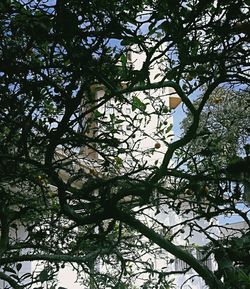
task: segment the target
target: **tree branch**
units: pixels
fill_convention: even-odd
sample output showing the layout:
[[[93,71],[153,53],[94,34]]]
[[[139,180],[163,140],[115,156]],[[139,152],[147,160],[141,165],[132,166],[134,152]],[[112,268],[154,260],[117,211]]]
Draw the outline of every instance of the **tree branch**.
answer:
[[[88,254],[84,256],[61,255],[56,254],[54,255],[40,254],[36,254],[32,255],[30,254],[17,256],[13,256],[0,259],[0,265],[4,265],[12,263],[28,261],[36,261],[40,260],[42,261],[59,262],[63,262],[82,263],[87,262],[94,259],[101,253],[108,253],[110,249],[103,250],[99,250],[95,251]]]
[[[116,208],[115,214],[118,219],[123,222],[129,225],[141,233],[156,244],[178,258],[184,261],[198,273],[204,280],[208,286],[212,289],[226,289],[223,284],[207,267],[203,265],[190,254],[179,247],[175,245],[159,234],[155,232],[146,226],[141,222],[132,216]]]
[[[12,278],[4,273],[0,271],[0,279],[4,280],[10,284],[13,289],[22,289],[25,287],[21,285],[20,285]]]

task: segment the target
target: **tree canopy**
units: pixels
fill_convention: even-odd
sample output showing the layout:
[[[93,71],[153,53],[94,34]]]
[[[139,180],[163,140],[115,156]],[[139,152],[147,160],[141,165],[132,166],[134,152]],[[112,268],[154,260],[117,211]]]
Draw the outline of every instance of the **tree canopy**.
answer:
[[[249,288],[249,206],[243,197],[243,187],[247,188],[249,183],[249,146],[247,142],[249,101],[249,0],[208,1],[200,0],[163,1],[159,0],[135,1],[83,1],[79,0],[63,1],[14,1],[6,0],[0,2],[0,125],[0,225],[0,279],[5,281],[6,288],[25,289],[34,285],[39,289],[49,280],[50,289],[55,288],[56,273],[69,263],[78,274],[80,282],[92,288],[133,288],[134,280],[140,280],[141,288],[171,288],[174,274],[192,272],[191,276],[198,275],[209,288]],[[171,112],[163,99],[177,93],[189,115],[183,135],[175,141],[170,140],[171,127],[169,120]],[[245,229],[232,229],[219,225],[214,218],[236,214],[244,221]],[[38,261],[41,266],[31,275],[21,273],[23,261]],[[200,249],[195,246],[192,236],[197,235],[206,242]],[[158,122],[155,131],[149,132],[145,128],[153,118]],[[130,59],[130,53],[143,57],[142,66],[137,66],[136,60]],[[155,144],[145,150],[141,144],[145,138]],[[218,266],[213,271],[207,264],[212,257]],[[158,153],[162,157],[153,163],[148,160]],[[154,265],[153,258],[164,261],[160,267]],[[177,268],[175,259],[183,261],[185,266]],[[157,66],[160,72],[156,75],[149,73]],[[171,214],[176,216],[174,223],[169,220]],[[199,101],[192,101],[199,94]],[[192,255],[193,249],[200,253]]]

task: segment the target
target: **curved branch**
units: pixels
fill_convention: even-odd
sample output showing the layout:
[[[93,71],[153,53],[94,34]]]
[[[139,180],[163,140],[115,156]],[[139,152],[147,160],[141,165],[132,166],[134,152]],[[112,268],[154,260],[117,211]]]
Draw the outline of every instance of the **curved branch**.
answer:
[[[0,271],[0,279],[1,279],[9,283],[13,289],[22,289],[25,287],[21,285],[20,285],[12,278],[4,273]]]
[[[220,81],[218,78],[217,81],[214,82],[209,86],[204,94],[203,98],[199,107],[198,110],[196,110],[190,100],[187,98],[185,105],[189,105],[188,107],[192,114],[193,118],[193,119],[192,123],[184,136],[180,139],[170,144],[169,143],[168,149],[165,155],[161,165],[154,175],[150,177],[150,181],[151,183],[155,183],[158,181],[167,174],[168,167],[169,163],[172,158],[174,153],[178,148],[182,147],[191,141],[194,137],[198,128],[200,119],[200,115],[205,104],[214,89],[219,85]],[[188,103],[190,102],[191,104]]]
[[[38,260],[42,261],[59,262],[64,262],[81,263],[87,262],[94,259],[101,253],[107,253],[109,252],[108,248],[107,250],[101,250],[95,251],[90,253],[85,256],[81,256],[63,255],[57,254],[53,255],[41,254],[36,254],[32,255],[30,254],[18,256],[14,256],[3,258],[0,259],[0,265],[4,265],[12,263],[28,261],[38,261]]]
[[[151,240],[156,244],[167,251],[185,262],[197,272],[204,280],[208,286],[212,289],[225,289],[225,287],[221,281],[205,266],[203,265],[190,254],[179,247],[175,245],[168,240],[152,230],[141,222],[130,215],[116,208],[115,214],[118,219],[123,222],[129,225],[138,231]]]
[[[189,99],[185,94],[179,85],[179,84],[173,81],[164,81],[166,82],[159,81],[161,82],[157,82],[143,85],[131,87],[118,91],[117,93],[122,94],[130,93],[132,92],[143,91],[153,89],[159,89],[167,87],[170,87],[174,89],[183,102],[187,107],[190,111],[191,113],[195,113],[196,111],[192,103]]]

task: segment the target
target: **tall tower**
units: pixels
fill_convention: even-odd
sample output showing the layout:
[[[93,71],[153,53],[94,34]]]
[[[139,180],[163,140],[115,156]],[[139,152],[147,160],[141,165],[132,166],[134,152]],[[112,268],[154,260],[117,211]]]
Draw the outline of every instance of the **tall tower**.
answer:
[[[83,122],[84,135],[88,138],[99,138],[103,143],[108,142],[107,147],[103,146],[95,147],[88,144],[85,147],[81,148],[81,152],[85,157],[93,160],[102,159],[102,152],[114,159],[121,160],[126,167],[132,166],[138,163],[148,163],[148,165],[156,165],[161,159],[173,137],[173,118],[171,113],[181,102],[179,97],[172,88],[143,89],[143,83],[139,89],[133,86],[133,92],[124,93],[122,96],[116,95],[95,110],[85,115]],[[140,72],[145,61],[145,54],[140,52],[135,48],[128,51],[126,58],[126,64],[129,68],[130,73]],[[149,67],[149,83],[155,83],[160,81],[162,72],[161,69],[164,61],[160,59]],[[106,92],[104,87],[95,85],[91,89],[97,104],[100,99],[105,98]],[[83,112],[88,111],[89,107],[86,103],[83,107]],[[123,87],[126,87],[126,82]]]

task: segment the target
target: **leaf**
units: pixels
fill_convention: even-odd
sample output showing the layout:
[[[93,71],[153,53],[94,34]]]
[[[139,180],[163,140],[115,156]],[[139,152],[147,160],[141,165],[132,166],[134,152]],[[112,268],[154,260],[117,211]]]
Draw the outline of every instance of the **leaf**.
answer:
[[[19,277],[15,274],[10,274],[9,276],[17,280],[18,281],[19,281]]]
[[[126,75],[127,71],[127,58],[125,54],[122,54],[120,60],[121,60],[123,73]]]
[[[93,114],[95,120],[96,119],[97,119],[102,116],[102,112],[101,114],[98,110],[95,110]]]
[[[127,287],[122,283],[123,284],[119,284],[115,285],[114,289],[126,289]],[[125,272],[126,274],[126,271]]]
[[[124,39],[121,41],[121,45],[124,46],[129,46],[131,43],[131,39],[127,38],[128,39]]]
[[[110,114],[110,118],[111,122],[114,122],[116,118],[115,114]]]
[[[4,271],[11,272],[11,273],[16,274],[16,272],[13,268],[9,267],[5,266],[7,267],[4,267]]]
[[[168,126],[165,132],[167,135],[172,129],[173,125],[172,124]]]
[[[117,124],[123,123],[125,121],[121,119],[116,119],[115,122]]]
[[[249,284],[250,280],[250,277],[243,271],[239,269],[238,272],[239,280],[245,283]]]
[[[230,260],[226,259],[222,259],[220,262],[220,265],[222,269],[227,269],[232,267],[232,262]]]
[[[21,263],[17,263],[16,266],[17,271],[20,271],[22,267],[22,264]]]
[[[158,73],[154,76],[154,80],[160,76],[161,76],[161,73]]]
[[[40,282],[42,282],[42,283],[48,280],[48,271],[49,270],[45,269],[41,271],[39,275]]]
[[[119,166],[122,165],[123,161],[120,157],[115,157],[116,164]]]
[[[144,112],[146,108],[146,104],[143,103],[138,97],[134,96],[133,98],[132,105],[132,110],[135,111],[133,110],[138,109]]]
[[[122,53],[121,58],[121,62],[123,67],[126,67],[127,63],[127,59],[124,53],[123,55]]]

